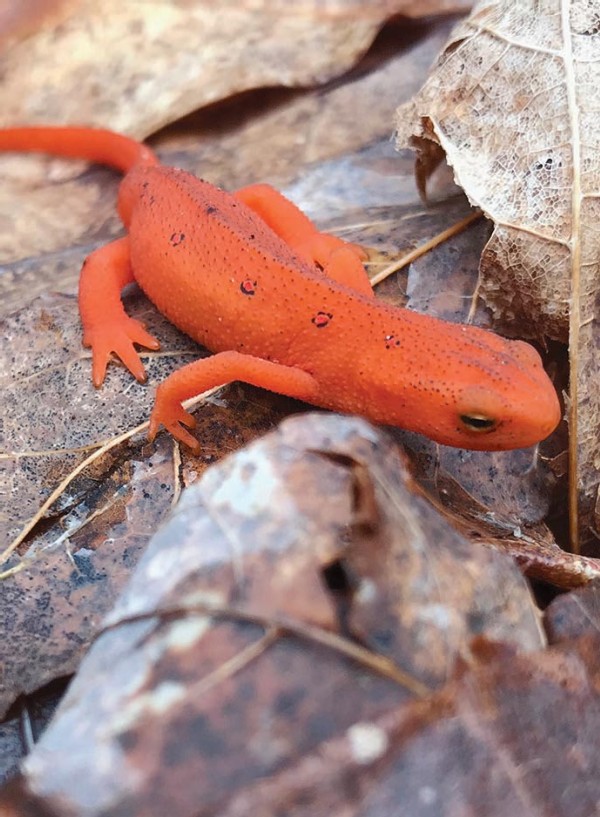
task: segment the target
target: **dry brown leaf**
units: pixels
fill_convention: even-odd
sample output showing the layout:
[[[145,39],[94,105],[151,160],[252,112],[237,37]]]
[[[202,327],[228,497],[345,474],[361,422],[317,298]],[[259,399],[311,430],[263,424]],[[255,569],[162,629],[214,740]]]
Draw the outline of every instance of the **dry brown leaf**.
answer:
[[[544,624],[550,643],[560,643],[574,640],[585,634],[597,634],[600,630],[600,577],[585,587],[573,592],[556,597],[544,612]]]
[[[73,4],[73,0],[21,0],[17,3],[4,1],[0,6],[0,41],[5,42],[12,39],[21,39],[34,32],[51,19],[56,22],[67,14],[68,6]]]
[[[201,106],[253,87],[280,85],[295,86],[319,83],[348,69],[367,48],[388,14],[400,11],[404,3],[361,4],[365,12],[346,13],[342,2],[338,13],[320,14],[320,2],[304,3],[300,13],[271,8],[269,3],[240,3],[235,0],[202,0],[180,3],[164,0],[147,3],[124,3],[119,0],[80,0],[69,5],[59,19],[46,21],[32,36],[12,42],[3,51],[0,65],[3,79],[2,124],[27,123],[74,123],[106,126],[141,138]]]
[[[0,723],[0,785],[17,773],[19,763],[31,750],[53,715],[68,685],[68,678],[61,678],[38,691],[34,696],[20,697]],[[0,815],[5,816],[0,809]]]
[[[80,330],[74,317],[75,299],[63,296],[48,296],[3,322],[2,333],[10,341],[2,347],[1,379],[3,408],[2,455],[9,479],[1,517],[2,550],[61,480],[91,454],[122,432],[146,421],[152,392],[131,382],[126,370],[113,366],[106,389],[96,391],[90,382],[88,353],[82,348]],[[144,320],[154,324],[165,337],[165,348],[149,363],[159,380],[172,368],[198,354],[198,347],[165,323],[166,338],[159,317],[148,303],[139,294],[128,304],[134,313],[140,312]],[[50,515],[75,508],[82,499],[92,491],[102,474],[109,475],[115,466],[114,452],[107,451],[102,464],[81,477],[64,492]],[[128,457],[127,444],[123,443],[116,459]],[[64,532],[71,531],[75,520],[65,520]],[[42,549],[51,542],[52,538],[38,544]]]
[[[187,493],[143,556],[127,590],[106,621],[107,630],[92,647],[55,718],[23,767],[32,791],[74,813],[105,814],[107,808],[151,815],[213,813],[260,783],[311,756],[319,746],[369,724],[421,692],[444,683],[458,659],[472,662],[472,636],[502,639],[523,652],[538,649],[543,643],[536,610],[524,581],[509,558],[468,543],[454,532],[414,487],[400,455],[387,436],[362,420],[317,413],[286,420],[276,431],[210,469]]]
[[[452,817],[459,815],[485,815],[489,817],[588,817],[596,813],[600,795],[600,768],[596,739],[600,729],[599,670],[600,639],[598,635],[540,653],[514,656],[504,649],[482,643],[482,662],[427,700],[399,706],[367,721],[357,722],[344,731],[291,759],[274,774],[248,779],[238,792],[232,788],[223,799],[209,803],[199,812],[197,799],[188,811],[180,798],[168,802],[168,812],[176,817],[202,813],[202,817],[245,817],[249,814],[274,817],[284,814],[299,817],[332,814],[348,817],[377,817],[393,815]],[[64,801],[35,797],[31,778],[20,778],[0,793],[0,807],[6,817],[44,814],[50,805],[56,817],[72,815]],[[83,789],[88,769],[76,782]],[[55,764],[65,756],[61,750],[54,756]],[[160,769],[173,772],[173,763]],[[215,751],[220,746],[212,734]],[[207,725],[196,722],[198,731]]]
[[[392,15],[399,14],[405,17],[414,18],[427,17],[439,14],[452,14],[466,12],[471,8],[472,4],[471,0],[366,0],[307,0],[244,0],[244,6],[248,8],[282,12],[289,14],[304,14],[309,13],[321,16],[329,16],[337,18],[343,18],[351,15],[358,16],[370,16],[386,14]]]
[[[384,732],[386,753],[354,777],[356,805],[343,812],[348,817],[375,817],[398,814],[449,817],[480,815],[487,817],[585,817],[595,814],[600,797],[600,763],[597,750],[597,733],[600,728],[599,663],[600,638],[594,638],[532,655],[511,656],[507,651],[488,649],[489,659],[428,700],[397,711],[373,724]],[[309,817],[314,800],[306,806],[302,796],[309,789],[291,785],[280,794],[296,806],[294,817]],[[329,813],[337,813],[343,797],[337,791],[329,801]],[[243,817],[241,802],[238,810],[219,811],[219,817]],[[244,804],[257,812],[262,802],[258,797]],[[339,770],[335,780],[343,779]]]
[[[64,480],[64,486],[13,559],[1,567],[26,566],[26,570],[4,581],[0,590],[1,649],[0,654],[0,713],[20,694],[30,693],[54,678],[75,671],[82,654],[150,538],[186,484],[194,481],[211,462],[238,448],[273,426],[290,408],[290,401],[236,384],[203,405],[197,430],[203,452],[198,458],[178,450],[164,434],[150,447],[141,432],[129,439],[122,434],[146,421],[153,397],[153,389],[136,384],[122,368],[114,366],[101,392],[91,387],[88,355],[83,351],[74,298],[47,296],[3,322],[1,332],[10,342],[3,345],[0,365],[3,412],[0,513],[0,551],[35,519],[42,504]],[[163,341],[163,351],[148,359],[149,382],[162,380],[168,372],[202,353],[196,345],[173,329],[139,293],[128,298],[127,309],[148,321]],[[71,479],[76,469],[87,463],[83,470]]]
[[[568,415],[570,431],[571,533],[574,547],[594,547],[598,529],[598,475],[600,471],[600,392],[598,388],[598,258],[600,254],[597,116],[600,81],[600,29],[596,2],[589,1],[537,3],[532,0],[485,0],[477,5],[470,18],[458,26],[435,70],[415,100],[401,109],[398,118],[399,143],[423,148],[422,162],[431,162],[437,144],[442,147],[468,197],[495,221],[495,232],[481,259],[481,293],[500,319],[522,335],[559,337],[570,341],[571,382]]]
[[[452,495],[444,496],[444,510],[449,521],[468,539],[509,554],[521,568],[524,575],[564,590],[581,587],[600,579],[600,559],[573,554],[562,549],[557,544],[553,534],[547,525],[541,523],[531,524],[521,524],[512,516],[507,519],[499,518],[485,506],[479,505],[469,496],[465,496],[461,488]]]

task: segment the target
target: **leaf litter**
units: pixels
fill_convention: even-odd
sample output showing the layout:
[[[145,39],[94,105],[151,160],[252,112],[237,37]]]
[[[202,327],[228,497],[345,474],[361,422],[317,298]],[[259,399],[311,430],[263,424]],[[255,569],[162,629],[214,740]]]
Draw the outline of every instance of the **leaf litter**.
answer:
[[[89,524],[86,534],[87,541],[92,543],[92,548],[88,549],[86,545],[82,545],[80,549],[80,554],[77,558],[77,549],[71,552],[72,557],[75,553],[75,559],[77,570],[71,571],[71,575],[77,577],[81,580],[81,576],[85,575],[87,579],[93,578],[98,579],[106,569],[110,570],[114,570],[118,561],[117,548],[112,549],[116,543],[127,541],[122,538],[124,534],[123,528],[116,528],[116,536],[114,540],[110,534],[107,540],[107,530],[103,527],[98,529],[92,530],[93,525]],[[230,659],[233,663],[228,665],[226,660],[224,666],[230,666],[233,672],[233,677],[235,677],[238,670],[242,670],[256,662],[260,663],[265,656],[269,656],[276,649],[280,647],[284,636],[275,623],[272,627],[259,627],[259,634],[255,637],[253,641],[248,642],[238,639],[236,634],[239,627],[240,621],[237,628],[230,624],[229,628],[225,627],[225,636],[226,640],[233,636],[233,647],[237,646],[239,647],[238,654],[230,654]],[[158,453],[165,474],[169,473],[171,476],[170,480],[163,481],[168,486],[166,491],[167,499],[171,498],[164,507],[168,507],[172,498],[180,490],[181,484],[177,478],[177,475],[183,473],[186,475],[185,479],[191,481],[197,478],[198,474],[194,463],[189,461],[185,457],[181,460],[178,454],[171,449],[168,444]],[[92,622],[92,627],[83,628],[81,641],[76,649],[72,651],[71,656],[66,658],[61,656],[55,666],[48,673],[49,666],[44,664],[44,670],[46,674],[42,672],[37,679],[38,681],[53,677],[52,672],[57,672],[61,668],[67,667],[67,671],[77,665],[80,656],[85,648],[85,644],[92,638],[97,629],[98,621],[97,615],[108,608],[118,593],[119,588],[115,586],[115,588],[110,590],[110,598],[107,597],[108,606],[102,607],[94,608],[94,616],[96,616],[96,620]],[[350,757],[350,763],[355,764],[356,759],[352,752],[348,755],[348,744],[345,738],[336,738],[335,736],[325,740],[322,746],[322,750],[325,755],[331,749],[332,756],[339,759],[343,757]],[[477,533],[475,537],[472,536],[472,531],[467,530],[468,525],[465,525],[465,532],[477,540],[481,538],[491,544],[495,544],[494,539],[494,529],[497,533],[497,528],[488,529],[486,535],[481,537],[481,532],[484,528],[481,524],[482,518],[488,514],[489,509],[484,503],[475,513],[472,518],[476,521]],[[368,605],[363,613],[355,620],[353,633],[359,631],[364,635],[368,634],[373,626],[373,621],[378,619]],[[115,584],[120,582],[120,587],[122,587],[131,568],[131,563],[137,560],[136,550],[131,547],[126,547],[123,552],[125,557],[122,562],[123,572],[116,573],[115,580]],[[120,524],[121,520],[128,516],[131,512],[124,506],[119,507],[118,514],[114,515],[114,505],[111,505],[111,497],[104,497],[103,501],[107,509],[100,518],[105,517],[109,517],[112,511],[114,517],[111,524]],[[574,569],[574,561],[569,562],[568,554],[562,554],[562,558],[566,558],[567,563],[562,574],[555,574],[555,578],[559,584],[563,582],[564,586],[568,586],[568,580],[571,580],[575,585],[578,581],[573,581]],[[46,576],[55,574],[55,569],[52,565],[54,560],[58,562],[66,563],[63,552],[59,553],[48,553],[51,560],[46,567],[45,562],[40,562],[37,572],[43,575],[47,567]],[[398,284],[391,280],[383,285],[386,297],[393,301],[404,297]],[[551,536],[547,535],[545,540],[540,532],[538,542],[544,542],[548,546],[538,558],[540,563],[545,559],[551,562],[551,566],[557,562],[552,562],[552,556],[553,540]],[[253,787],[252,796],[257,798],[257,802],[262,802],[261,798],[265,796],[264,790],[269,788],[269,786],[277,788],[280,781],[279,779],[275,781],[269,780],[263,787],[260,783]],[[594,574],[594,569],[593,560],[579,560],[579,565],[583,564],[583,568],[581,571],[581,581],[589,581]],[[95,558],[103,549],[108,547],[108,552],[104,553],[105,558],[103,562],[97,564],[97,568],[81,570],[81,565],[86,563],[91,553],[91,558]],[[247,812],[238,812],[242,802],[248,803],[249,793],[247,791],[239,794],[237,798],[233,796],[231,807],[231,814],[237,813],[241,814]],[[448,678],[448,669],[452,662],[450,657],[453,653],[442,650],[441,655],[446,657],[445,670],[443,676],[444,680]],[[420,306],[427,308],[433,305],[432,297],[420,294]],[[26,683],[22,683],[20,688],[24,690],[35,688],[36,681],[35,677],[30,676]],[[138,539],[136,543],[139,547],[137,554],[139,554],[147,539],[144,538],[145,534],[142,529],[142,534]],[[81,602],[69,589],[68,593],[71,603],[75,602],[73,609],[76,609]],[[148,524],[148,528],[152,527],[153,523],[150,517],[143,518],[143,507],[141,505],[139,511],[142,515],[137,520],[143,519],[144,522]],[[417,453],[417,462],[422,462],[432,456],[435,458],[436,454],[435,453],[425,455]],[[315,182],[313,190],[321,188],[321,178],[317,172],[314,176]],[[528,556],[534,551],[528,551],[526,547],[523,549],[521,562],[526,564]],[[303,780],[300,772],[305,771],[306,765],[300,760],[298,765],[299,781]],[[302,190],[307,195],[309,199],[314,197],[310,194],[311,187],[300,186],[296,189]],[[464,500],[461,497],[456,504],[460,513],[469,505],[463,505]],[[214,678],[226,681],[228,676],[223,674],[221,670],[218,670]],[[384,210],[379,213],[383,218],[383,222],[393,216],[388,209],[387,214]],[[125,451],[123,457],[116,458],[126,465],[129,456],[129,452]],[[328,176],[335,168],[335,159],[328,164],[327,171]],[[296,781],[292,781],[288,780],[287,783],[292,783],[291,789],[287,788],[282,789],[285,791],[295,791]],[[21,626],[17,621],[16,632],[26,632],[27,628]],[[134,520],[132,528],[135,537],[136,526],[141,529],[139,521]],[[467,299],[472,305],[473,301],[472,294],[476,287],[472,287]],[[117,493],[121,489],[117,476],[117,481],[112,485]],[[499,477],[497,470],[492,478],[490,473],[491,480],[502,481],[502,477]],[[142,457],[148,456],[143,447],[141,442],[142,448],[137,447],[137,451],[141,452]],[[439,308],[444,299],[436,298],[435,309]],[[309,765],[311,754],[309,750],[303,758]],[[344,606],[343,601],[338,599],[339,605],[336,609],[340,613]],[[325,198],[324,203],[323,212],[328,212],[330,208]],[[336,770],[329,766],[329,771],[333,779],[335,779]],[[70,504],[73,500],[67,500],[64,504],[63,510],[70,508]],[[433,639],[432,643],[439,647],[443,639]],[[251,402],[255,402],[258,396],[256,393],[251,393],[250,398]],[[109,213],[110,197],[105,198],[107,208],[106,212]],[[545,495],[543,488],[540,495],[541,504],[543,505]],[[58,590],[68,587],[63,583],[58,583]],[[243,659],[241,663],[236,664],[237,656],[241,655]],[[355,604],[354,611],[355,615],[360,609],[360,605]],[[489,320],[489,316],[479,317],[484,323]],[[15,690],[9,690],[9,694],[5,699],[8,703],[10,700],[10,695]],[[471,656],[470,660],[476,661],[475,653],[471,651]],[[268,417],[267,421],[272,423],[274,419],[272,414]],[[292,772],[296,771],[296,765],[295,763],[290,766]],[[352,571],[349,571],[348,580],[351,586],[351,581]],[[141,309],[146,309],[146,305],[142,301],[140,304]],[[316,688],[320,688],[320,683],[317,679],[315,683]],[[286,783],[284,774],[281,779],[283,785],[287,784]],[[207,438],[207,446],[210,447],[210,434]],[[376,638],[375,649],[379,646],[380,642]],[[100,592],[94,591],[98,598],[103,594]],[[357,774],[355,765],[352,765],[354,775]],[[107,568],[103,565],[110,565],[111,559],[113,560],[113,565]],[[363,569],[364,563],[359,561],[359,567]],[[409,640],[407,650],[410,655],[410,640]],[[399,717],[404,724],[404,713]],[[385,632],[382,633],[383,642],[385,645]],[[360,732],[360,727],[354,732],[357,736]],[[402,653],[402,644],[398,644],[397,646]],[[17,676],[20,668],[15,664]],[[43,637],[37,636],[40,643],[43,641]],[[551,577],[551,572],[547,571],[546,577]],[[383,579],[385,582],[386,572],[383,571]],[[511,511],[509,506],[509,512],[508,517],[510,521]],[[127,623],[125,618],[122,623],[125,627]],[[138,461],[134,459],[134,463],[138,468]],[[218,450],[213,456],[220,456]],[[220,425],[212,425],[213,430]],[[496,633],[500,638],[504,636],[500,633]],[[533,665],[535,658],[535,654],[531,660]],[[439,478],[439,471],[436,472],[436,478]],[[291,598],[292,592],[285,595]],[[289,638],[289,631],[286,631],[286,637]],[[324,795],[324,789],[321,787],[321,794]],[[235,569],[236,563],[234,558],[233,566]],[[14,577],[14,582],[18,581],[18,577]],[[74,345],[71,351],[74,352],[76,347]],[[56,519],[60,524],[60,516]],[[181,611],[185,615],[189,615],[185,611]],[[375,264],[378,257],[374,256]],[[139,445],[135,442],[134,449]],[[109,190],[109,196],[114,195]],[[97,440],[92,445],[99,444]],[[264,625],[265,619],[260,619]],[[413,265],[412,272],[414,267],[419,265],[417,261],[417,265]],[[112,466],[107,469],[110,473]],[[471,231],[466,235],[473,235]],[[468,285],[465,292],[469,292]],[[78,496],[85,496],[85,490],[84,493]],[[74,626],[73,633],[77,632]],[[399,278],[404,279],[404,274]],[[412,451],[418,451],[418,447]],[[69,631],[65,629],[65,635]],[[73,636],[67,636],[67,638],[73,638]],[[304,666],[303,662],[298,666]],[[367,581],[366,587],[370,586]],[[24,590],[27,585],[23,584]],[[550,662],[555,659],[549,658]],[[430,717],[428,714],[427,718],[429,721]],[[317,796],[319,794],[317,785]],[[247,181],[246,178],[240,181]],[[149,616],[153,615],[148,611]],[[252,622],[245,622],[248,625]],[[245,643],[246,646],[239,646]],[[345,167],[342,162],[341,167]],[[111,225],[109,229],[114,229]],[[457,314],[461,314],[459,309]],[[461,485],[460,478],[458,484]],[[214,447],[210,450],[215,451]],[[52,661],[48,662],[51,666]],[[176,618],[178,617],[176,609]],[[130,560],[129,565],[126,563]],[[22,601],[20,606],[23,607]],[[377,611],[378,615],[381,610]],[[16,690],[19,686],[17,683]],[[102,475],[102,479],[106,478]],[[46,618],[46,626],[48,621]],[[238,669],[234,669],[237,665]],[[305,793],[305,789],[301,790]],[[216,643],[219,643],[218,638]],[[538,647],[540,643],[538,640]]]

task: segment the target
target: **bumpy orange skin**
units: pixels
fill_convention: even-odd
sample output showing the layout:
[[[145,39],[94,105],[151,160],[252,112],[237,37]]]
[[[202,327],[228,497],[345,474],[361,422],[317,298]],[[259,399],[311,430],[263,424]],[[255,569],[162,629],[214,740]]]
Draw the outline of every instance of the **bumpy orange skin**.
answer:
[[[193,426],[193,418],[181,408],[181,400],[236,378],[294,396],[327,408],[360,414],[373,420],[420,432],[443,444],[490,451],[534,445],[553,431],[561,417],[557,395],[534,349],[521,341],[509,341],[481,329],[452,324],[376,301],[361,263],[361,249],[319,232],[293,204],[265,185],[254,186],[231,195],[183,171],[161,166],[147,147],[117,134],[82,128],[26,128],[0,131],[0,149],[38,150],[101,161],[126,171],[119,193],[119,211],[129,235],[91,255],[81,274],[80,304],[85,344],[93,346],[93,382],[101,384],[111,352],[116,353],[140,381],[146,376],[134,343],[158,349],[158,342],[123,312],[120,289],[134,279],[167,319],[217,355],[186,366],[159,386],[151,421],[151,436],[164,424],[174,435],[197,451],[198,444],[183,426]],[[481,429],[469,427],[464,417],[493,418],[493,426]]]

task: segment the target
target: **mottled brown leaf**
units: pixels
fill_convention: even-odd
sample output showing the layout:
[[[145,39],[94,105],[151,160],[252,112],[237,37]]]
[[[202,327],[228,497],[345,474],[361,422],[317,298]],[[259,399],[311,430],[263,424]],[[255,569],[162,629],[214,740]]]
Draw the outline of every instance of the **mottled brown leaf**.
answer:
[[[525,524],[521,525],[515,517],[509,518],[496,517],[489,509],[474,502],[472,497],[465,497],[458,485],[454,485],[454,494],[444,497],[445,510],[451,523],[471,541],[495,548],[511,555],[526,575],[562,589],[576,588],[598,580],[600,576],[600,559],[573,554],[559,547],[551,530],[543,523]]]
[[[359,805],[346,814],[370,817],[402,813],[418,816],[455,817],[459,815],[484,815],[491,817],[586,817],[596,813],[600,802],[600,763],[597,750],[597,735],[600,728],[599,663],[599,637],[532,655],[513,656],[499,654],[495,660],[470,672],[426,702],[415,704],[410,712],[399,710],[394,721],[379,722],[388,735],[387,756],[363,771],[363,779],[356,782]],[[297,807],[294,817],[311,814]],[[219,812],[232,817],[232,812]]]
[[[19,762],[25,753],[22,738],[21,725],[17,716],[5,719],[0,725],[0,785],[17,773]],[[5,817],[1,810],[2,817]]]
[[[466,12],[471,8],[472,3],[465,0],[367,0],[301,0],[294,0],[293,5],[287,0],[246,0],[247,6],[275,11],[299,14],[313,13],[312,14],[338,17],[378,15],[385,14],[401,14],[406,17],[426,17],[438,14],[448,14]]]
[[[146,420],[153,393],[145,386],[138,386],[121,367],[113,366],[104,389],[94,390],[90,380],[90,355],[81,345],[81,334],[76,315],[76,300],[65,296],[46,296],[3,322],[2,333],[10,342],[2,346],[1,378],[3,409],[2,445],[4,464],[8,471],[8,495],[3,496],[1,539],[3,548],[38,508],[54,488],[84,460],[118,435]],[[165,338],[165,349],[147,362],[159,380],[171,369],[199,353],[198,348],[161,319],[141,295],[128,299],[128,306]],[[115,467],[114,453],[108,450],[90,474],[81,476],[61,497],[53,512],[76,507],[84,495],[98,488],[97,482]],[[71,532],[75,520],[64,529]],[[128,448],[125,440],[120,449]]]
[[[600,345],[596,317],[598,310],[599,205],[598,90],[600,86],[600,33],[597,4],[591,0],[537,3],[532,0],[482,0],[467,21],[459,25],[438,62],[437,67],[415,100],[400,110],[398,120],[399,144],[439,144],[444,150],[458,181],[470,197],[495,223],[494,234],[482,257],[480,293],[504,323],[522,336],[569,338],[571,371],[569,404],[571,536],[573,547],[595,547],[598,524],[598,465],[600,458],[600,397],[597,362]]]
[[[600,799],[600,769],[596,739],[600,726],[600,665],[600,640],[597,635],[541,653],[513,656],[505,650],[484,645],[486,660],[426,700],[398,706],[369,721],[361,721],[281,767],[276,774],[249,779],[242,790],[200,809],[197,801],[193,810],[169,803],[169,813],[213,817],[245,817],[250,813],[268,817],[313,817],[317,814],[334,814],[349,817],[380,817],[404,813],[413,817],[481,815],[495,817],[588,817],[596,813]],[[35,797],[36,783],[31,774],[0,793],[0,806],[7,815],[42,815],[51,803],[59,817],[69,814],[70,802]],[[131,799],[123,809],[110,814],[131,814]]]
[[[273,397],[266,401],[260,391],[234,385],[203,405],[197,431],[203,453],[197,458],[179,450],[165,434],[148,446],[143,431],[127,438],[127,432],[147,420],[155,386],[170,370],[203,352],[153,311],[140,293],[128,299],[129,310],[148,321],[164,342],[163,350],[148,360],[150,387],[137,385],[123,369],[114,366],[102,390],[91,387],[88,356],[82,349],[74,299],[59,296],[47,297],[5,321],[1,331],[11,342],[2,347],[3,430],[1,434],[3,479],[0,510],[1,551],[34,519],[43,502],[63,483],[64,487],[16,554],[0,570],[24,566],[26,570],[3,581],[0,587],[0,620],[2,624],[0,690],[0,711],[5,711],[18,694],[30,692],[58,676],[73,672],[104,614],[108,611],[149,539],[185,485],[195,480],[211,462],[238,448],[272,426],[290,407],[290,401]],[[69,478],[83,464],[81,472]]]
[[[600,576],[594,582],[590,582],[588,586],[560,596],[553,600],[544,613],[544,621],[546,632],[551,643],[558,643],[575,639],[587,633],[596,634],[600,631]]]
[[[286,420],[278,430],[212,468],[185,494],[169,522],[154,538],[100,637],[87,656],[53,722],[23,766],[31,791],[69,811],[92,814],[131,813],[184,815],[225,813],[244,793],[303,764],[333,740],[351,741],[357,771],[386,752],[387,743],[373,723],[419,692],[444,683],[457,660],[474,662],[470,646],[473,635],[502,639],[521,650],[534,650],[544,643],[526,586],[511,561],[492,551],[472,546],[453,531],[413,486],[397,450],[386,436],[361,420],[314,414]],[[272,802],[264,814],[275,814],[277,804]]]
[[[21,697],[11,708],[6,716],[0,723],[0,785],[17,773],[20,760],[30,752],[54,713],[64,693],[68,683],[66,679],[62,678],[37,691],[35,696]],[[4,813],[0,809],[0,814],[4,817]]]

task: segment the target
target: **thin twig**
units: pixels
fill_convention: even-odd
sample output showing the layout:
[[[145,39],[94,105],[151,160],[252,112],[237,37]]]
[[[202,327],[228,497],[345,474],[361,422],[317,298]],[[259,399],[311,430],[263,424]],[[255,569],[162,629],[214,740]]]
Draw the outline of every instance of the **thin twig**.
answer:
[[[435,236],[422,245],[407,253],[375,275],[370,280],[373,287],[380,283],[395,272],[405,267],[411,263],[450,238],[458,234],[482,216],[481,211],[476,211]]]

